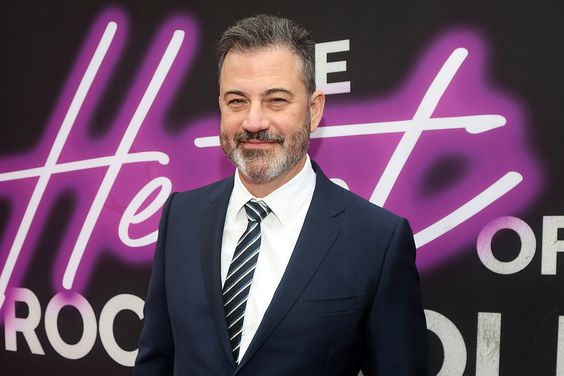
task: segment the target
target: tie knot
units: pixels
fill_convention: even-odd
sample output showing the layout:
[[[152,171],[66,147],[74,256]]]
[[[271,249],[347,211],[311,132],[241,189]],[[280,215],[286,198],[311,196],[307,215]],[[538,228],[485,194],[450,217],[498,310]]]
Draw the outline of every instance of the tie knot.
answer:
[[[248,220],[247,221],[260,223],[262,219],[264,219],[271,211],[271,210],[265,202],[254,199],[250,199],[245,205],[245,208]]]

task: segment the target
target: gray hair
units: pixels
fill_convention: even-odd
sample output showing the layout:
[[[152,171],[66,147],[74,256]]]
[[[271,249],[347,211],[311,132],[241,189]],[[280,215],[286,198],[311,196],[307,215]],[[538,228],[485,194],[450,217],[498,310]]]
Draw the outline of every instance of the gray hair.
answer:
[[[240,52],[250,51],[275,46],[282,46],[287,47],[297,55],[301,62],[303,75],[302,79],[309,94],[312,94],[316,90],[315,81],[315,65],[314,60],[315,48],[315,44],[311,36],[310,32],[288,19],[270,15],[262,14],[240,20],[234,25],[228,28],[222,35],[217,45],[218,61],[218,71],[220,76],[223,64],[226,56],[229,51],[234,50]]]

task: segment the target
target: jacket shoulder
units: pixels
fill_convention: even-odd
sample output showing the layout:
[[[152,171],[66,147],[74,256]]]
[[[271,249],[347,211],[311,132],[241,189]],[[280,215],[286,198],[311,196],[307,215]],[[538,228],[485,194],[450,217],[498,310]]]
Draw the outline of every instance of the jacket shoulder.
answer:
[[[226,178],[195,189],[185,191],[175,192],[174,195],[173,205],[181,205],[189,202],[192,205],[199,202],[207,204],[216,197],[228,191],[231,192],[233,185],[233,176]]]
[[[332,189],[338,190],[342,194],[345,207],[346,210],[360,216],[366,216],[371,219],[388,222],[395,223],[402,219],[402,217],[386,209],[375,204],[353,192],[350,191],[332,182],[331,181]]]

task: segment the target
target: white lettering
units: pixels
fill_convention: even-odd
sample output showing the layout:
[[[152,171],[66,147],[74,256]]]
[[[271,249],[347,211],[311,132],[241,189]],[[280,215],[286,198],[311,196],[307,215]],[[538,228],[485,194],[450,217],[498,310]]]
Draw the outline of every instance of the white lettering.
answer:
[[[139,349],[128,351],[124,349],[117,343],[114,332],[115,317],[122,311],[133,311],[141,321],[144,317],[143,311],[144,301],[137,296],[130,294],[120,294],[109,299],[102,309],[98,323],[94,312],[89,302],[82,295],[72,292],[64,292],[56,295],[50,300],[46,308],[43,322],[48,342],[56,352],[65,358],[74,360],[82,358],[91,352],[96,341],[96,337],[99,332],[101,342],[108,355],[118,364],[132,368]],[[18,351],[17,338],[23,338],[16,333],[21,333],[33,354],[41,355],[45,354],[36,332],[42,318],[42,311],[40,302],[33,291],[23,288],[10,288],[4,309],[4,322],[5,346],[7,351]],[[79,314],[83,324],[83,328],[79,341],[74,344],[67,343],[61,336],[59,324],[59,316],[62,309],[67,306],[73,307]],[[29,312],[25,318],[16,316],[15,308],[17,302],[26,304]]]
[[[25,212],[17,232],[0,277],[0,307],[2,307],[5,297],[5,291],[26,237],[49,181],[52,174],[52,169],[55,166],[84,101],[112,41],[117,29],[117,24],[114,22],[109,22],[101,39],[75,94],[47,158],[45,165],[40,175]]]
[[[4,312],[5,347],[7,351],[17,351],[17,340],[16,333],[21,332],[33,354],[42,355],[46,355],[40,343],[35,331],[41,320],[41,308],[40,303],[37,297],[31,290],[24,288],[12,288],[11,293],[12,299],[9,299]],[[29,314],[24,318],[17,318],[15,310],[16,302],[26,303]]]
[[[159,177],[154,179],[143,187],[132,200],[125,210],[119,223],[118,232],[120,240],[126,245],[132,247],[142,247],[156,242],[158,234],[158,229],[140,238],[132,239],[129,235],[129,225],[141,223],[157,212],[161,208],[172,191],[172,182],[167,178],[163,177]],[[158,189],[160,190],[152,202],[139,213],[138,210],[148,197],[152,193]]]
[[[347,61],[345,60],[330,62],[327,61],[327,55],[331,53],[349,51],[350,47],[350,41],[348,39],[322,43],[317,43],[315,46],[315,78],[317,88],[322,91],[327,95],[331,94],[348,93],[351,91],[350,86],[350,81],[347,81],[328,83],[327,78],[328,73],[343,72],[347,71]]]
[[[564,229],[564,216],[543,216],[543,229],[541,274],[546,275],[556,275],[557,271],[557,252],[564,252],[564,240],[558,240],[558,229]]]
[[[478,237],[477,244],[477,252],[480,259],[484,265],[493,272],[506,275],[516,273],[522,270],[530,263],[534,256],[536,247],[536,239],[534,233],[527,223],[520,219],[515,217],[506,216],[495,219],[486,225],[481,231]],[[521,246],[518,256],[514,260],[506,262],[500,261],[494,256],[491,247],[491,243],[494,235],[499,231],[504,229],[509,229],[514,231],[520,236]]]
[[[425,310],[425,315],[427,323],[427,328],[437,336],[443,345],[444,358],[442,366],[436,376],[456,376],[463,375],[466,366],[467,358],[467,352],[464,340],[461,334],[455,325],[446,317],[432,310]]]
[[[143,312],[144,301],[140,298],[134,295],[128,294],[120,294],[112,298],[106,303],[101,312],[99,326],[100,338],[104,348],[112,359],[121,365],[129,367],[133,367],[138,351],[138,349],[131,351],[127,351],[121,348],[117,343],[115,339],[113,330],[115,317],[120,311],[129,310],[135,313],[141,320],[144,317]]]
[[[477,342],[476,365],[476,375],[485,376],[499,376],[500,349],[501,313],[478,312]]]
[[[97,326],[96,317],[92,308],[88,301],[82,295],[71,292],[66,293],[60,293],[54,296],[48,304],[45,313],[45,330],[50,343],[57,353],[68,359],[80,359],[89,353],[94,345],[97,334]],[[60,336],[58,325],[58,317],[61,309],[66,306],[72,306],[78,311],[82,319],[83,325],[83,332],[79,341],[75,344],[68,344]]]
[[[123,164],[128,163],[136,163],[155,160],[162,164],[167,164],[169,159],[166,154],[154,151],[138,153],[129,153],[134,140],[174,61],[183,42],[185,33],[181,30],[176,30],[128,126],[115,155],[58,164],[58,159],[84,102],[116,33],[117,27],[116,22],[109,22],[105,31],[76,91],[44,166],[0,174],[0,182],[35,177],[39,177],[1,272],[0,277],[0,308],[3,305],[8,284],[28,233],[52,174],[108,166],[107,171],[84,221],[65,271],[62,283],[64,288],[71,289],[86,247],[107,197]]]
[[[330,180],[334,183],[347,190],[350,190],[348,185],[347,182],[339,178],[331,178]]]
[[[63,277],[63,287],[70,290],[73,284],[76,273],[81,261],[88,241],[109,193],[126,158],[133,144],[134,140],[166,77],[183,43],[185,32],[181,30],[176,30],[173,35],[137,108],[116,151],[115,158],[110,165],[96,195],[79,234]]]

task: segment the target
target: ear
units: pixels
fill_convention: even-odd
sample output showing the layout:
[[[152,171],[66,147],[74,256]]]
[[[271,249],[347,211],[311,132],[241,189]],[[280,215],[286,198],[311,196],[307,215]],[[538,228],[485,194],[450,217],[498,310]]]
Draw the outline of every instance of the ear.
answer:
[[[325,101],[325,94],[322,92],[317,90],[311,95],[310,102],[310,115],[311,119],[310,128],[311,134],[317,129],[322,118],[324,109]]]

